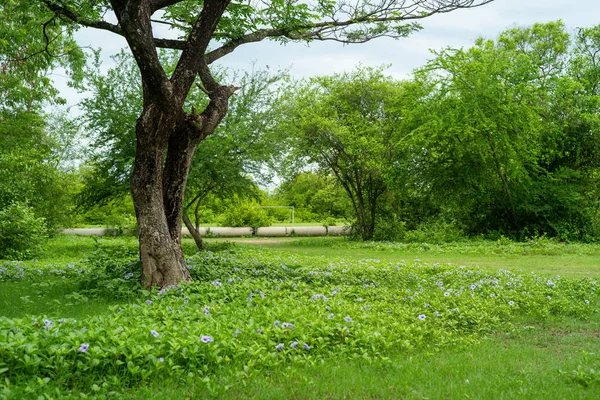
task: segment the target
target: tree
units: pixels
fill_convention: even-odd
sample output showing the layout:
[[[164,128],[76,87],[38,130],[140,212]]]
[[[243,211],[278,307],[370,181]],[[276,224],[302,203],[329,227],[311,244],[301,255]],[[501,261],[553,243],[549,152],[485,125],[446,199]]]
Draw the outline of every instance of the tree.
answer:
[[[397,138],[398,160],[405,160],[402,173],[406,183],[416,189],[443,213],[461,222],[470,233],[497,231],[515,235],[534,235],[544,233],[562,236],[561,224],[590,225],[582,214],[590,210],[590,204],[583,200],[580,173],[585,171],[579,167],[596,165],[599,154],[591,145],[596,131],[594,100],[583,95],[582,86],[568,74],[570,38],[560,21],[507,30],[495,40],[478,39],[471,49],[445,49],[415,74],[415,98]]]
[[[214,131],[227,112],[229,99],[239,87],[219,84],[207,66],[244,44],[269,38],[282,41],[334,40],[346,43],[359,43],[383,36],[402,38],[419,29],[417,21],[432,15],[486,4],[493,0],[399,0],[361,1],[352,3],[323,0],[310,3],[278,0],[269,3],[219,0],[198,2],[175,0],[118,0],[93,2],[84,0],[72,1],[40,0],[53,14],[53,19],[67,26],[85,26],[110,31],[125,38],[140,70],[143,90],[143,108],[136,124],[136,151],[131,185],[139,231],[140,255],[143,270],[142,279],[144,287],[173,285],[191,279],[183,257],[180,224],[186,183],[193,154],[198,144]],[[181,33],[181,39],[154,38],[152,22],[158,10],[163,10],[160,19]],[[181,51],[175,71],[168,76],[160,62],[157,47],[175,48]],[[205,108],[185,112],[184,106],[187,95],[197,86],[208,96],[209,102]],[[108,10],[115,13],[117,24],[102,19]],[[40,2],[33,2],[35,8]]]
[[[312,79],[292,87],[289,95],[283,97],[280,125],[276,128],[291,137],[291,159],[295,162],[299,160],[305,165],[315,164],[319,168],[333,174],[350,200],[356,221],[354,227],[357,234],[364,240],[372,240],[375,229],[379,200],[387,190],[384,172],[388,165],[393,163],[390,139],[402,116],[397,111],[396,102],[401,96],[401,84],[384,76],[380,69],[359,68],[352,73]]]
[[[269,178],[268,174],[270,161],[276,153],[277,142],[269,139],[267,126],[272,119],[269,105],[274,95],[272,87],[283,78],[284,72],[271,73],[267,70],[260,71],[252,69],[236,78],[243,87],[231,102],[227,116],[213,134],[197,146],[192,162],[186,190],[182,219],[198,246],[202,249],[202,240],[199,229],[200,221],[200,209],[207,196],[212,195],[222,198],[237,195],[243,197],[255,197],[256,191],[253,177]],[[79,197],[80,205],[88,207],[109,202],[127,196],[135,154],[135,135],[134,128],[136,117],[142,108],[141,81],[133,58],[123,52],[115,57],[119,66],[111,69],[105,74],[101,74],[97,66],[88,79],[95,95],[82,101],[82,106],[85,111],[83,118],[89,131],[88,137],[92,143],[92,153],[89,164],[90,168],[84,176],[85,186]],[[188,111],[204,100],[196,92],[188,96],[185,107]],[[162,52],[160,56],[162,65],[175,67],[172,54]],[[222,76],[232,75],[227,71],[221,71]],[[121,107],[124,103],[130,107]]]

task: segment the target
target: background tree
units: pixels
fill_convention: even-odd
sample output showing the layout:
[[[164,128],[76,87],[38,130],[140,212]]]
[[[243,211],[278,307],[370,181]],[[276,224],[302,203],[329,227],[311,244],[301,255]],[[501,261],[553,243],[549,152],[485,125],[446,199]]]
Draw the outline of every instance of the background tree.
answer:
[[[360,43],[380,36],[405,37],[420,28],[416,21],[434,14],[487,4],[492,0],[410,1],[383,0],[376,2],[361,1],[356,3],[318,1],[313,3],[273,1],[268,4],[217,0],[206,0],[200,3],[174,0],[114,0],[107,2],[41,0],[31,5],[38,8],[43,2],[54,15],[54,19],[67,26],[85,26],[106,30],[124,36],[141,72],[143,95],[143,108],[136,124],[136,152],[131,185],[139,231],[140,253],[143,268],[142,279],[144,286],[167,286],[191,279],[181,249],[181,221],[185,188],[193,154],[198,144],[214,131],[227,112],[228,101],[238,87],[219,84],[207,66],[243,44],[271,38],[282,40],[335,40],[347,43]],[[197,82],[209,98],[208,105],[197,111],[184,109],[187,96]],[[157,47],[175,48],[181,51],[177,65],[172,74],[167,74],[158,57]],[[154,38],[152,19],[158,17],[181,33],[181,39]],[[118,24],[102,20],[108,11],[114,11]],[[161,18],[154,14],[163,9]],[[209,43],[214,50],[208,51]]]
[[[357,234],[364,240],[371,239],[375,230],[378,202],[388,188],[383,175],[386,165],[392,164],[390,139],[400,117],[395,106],[401,90],[401,85],[384,76],[380,69],[359,68],[352,73],[312,79],[293,86],[282,102],[278,130],[291,137],[289,159],[292,164],[301,162],[300,167],[313,164],[319,168],[334,175],[350,200],[356,222],[354,227]]]
[[[566,74],[569,61],[569,37],[561,22],[511,29],[501,34],[496,41],[480,39],[468,50],[446,49],[416,73],[417,94],[410,117],[405,119],[398,140],[411,137],[396,147],[400,152],[399,160],[406,160],[403,172],[407,182],[421,193],[443,215],[459,221],[471,234],[497,231],[513,235],[560,234],[560,224],[577,222],[578,227],[590,224],[590,218],[582,215],[582,210],[590,210],[591,203],[582,200],[583,188],[577,181],[581,169],[573,164],[569,165],[567,155],[583,144],[581,140],[592,132],[592,103],[581,96],[581,85]],[[591,159],[597,159],[598,153],[591,148]],[[582,136],[577,133],[578,128],[588,132]]]

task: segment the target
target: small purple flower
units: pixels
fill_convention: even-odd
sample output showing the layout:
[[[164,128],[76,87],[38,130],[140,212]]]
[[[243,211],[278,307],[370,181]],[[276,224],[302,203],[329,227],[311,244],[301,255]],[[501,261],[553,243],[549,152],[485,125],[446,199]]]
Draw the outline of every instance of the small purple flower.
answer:
[[[85,343],[83,344],[79,347],[79,351],[84,353],[88,350],[89,346],[89,344]]]
[[[507,303],[511,306],[513,306],[515,304],[514,301],[510,301]]]
[[[299,342],[294,341],[296,342],[292,342],[290,345],[290,347],[297,349],[298,343]]]
[[[347,322],[348,322],[348,323],[353,321],[353,319],[351,317],[347,316],[343,319]]]
[[[330,311],[330,306],[326,306],[325,309],[326,311]]]
[[[495,296],[496,295],[492,293],[491,295],[490,293],[490,298],[494,298]]]
[[[151,305],[152,303],[152,301],[148,299],[147,301],[146,299],[146,304]]]
[[[330,319],[334,318],[334,314],[333,313],[329,313],[331,314],[328,314],[327,318]]]
[[[151,330],[151,332],[152,336],[157,337],[159,336],[159,333],[155,330]]]
[[[86,332],[87,328],[85,327],[84,326],[81,330],[81,332]]]
[[[258,328],[256,332],[259,334],[262,334],[263,332],[263,330],[259,328],[259,330]]]
[[[584,300],[585,304],[588,305],[589,305],[589,300],[585,299],[587,300]]]
[[[450,293],[448,292],[444,292],[444,296],[446,297],[450,296]]]
[[[275,347],[277,350],[282,350],[284,348],[284,344],[282,343],[277,344]]]
[[[282,328],[288,328],[290,324],[286,322],[285,322],[281,324]]]
[[[261,291],[259,294],[261,298],[264,298],[265,297],[265,293]]]
[[[218,287],[222,286],[222,283],[219,281],[216,280],[211,283],[216,287]]]
[[[204,309],[204,313],[205,315],[209,315],[210,313],[210,308],[209,306],[205,306]]]
[[[202,342],[205,343],[209,343],[214,341],[213,337],[209,336],[202,336],[201,339]]]
[[[426,315],[424,314],[420,314],[418,318],[423,321],[424,320],[426,319]]]
[[[156,360],[159,362],[164,362],[164,358],[162,357],[161,357]]]
[[[282,323],[278,320],[277,319],[274,323],[275,328],[276,327],[279,327],[281,324]]]
[[[474,291],[476,289],[476,285],[470,285],[470,290]]]
[[[236,330],[233,334],[233,336],[236,336],[240,334],[242,332],[238,329],[236,329]]]
[[[303,348],[305,350],[309,350],[310,348],[310,346],[306,343],[304,343]]]

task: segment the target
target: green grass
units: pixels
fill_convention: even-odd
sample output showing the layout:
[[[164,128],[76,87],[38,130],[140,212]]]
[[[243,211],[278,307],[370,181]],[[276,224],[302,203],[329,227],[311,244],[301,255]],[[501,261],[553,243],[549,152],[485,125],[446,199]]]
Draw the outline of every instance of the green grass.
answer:
[[[183,302],[177,292],[163,298],[150,296],[154,303],[149,308],[143,301],[147,296],[123,279],[105,281],[121,289],[114,297],[110,291],[84,290],[90,278],[109,279],[89,269],[105,265],[121,248],[136,249],[135,237],[95,238],[59,235],[48,242],[43,257],[18,264],[29,273],[25,279],[0,279],[0,343],[4,329],[20,329],[38,343],[34,354],[50,358],[57,369],[60,363],[51,349],[63,340],[87,340],[95,348],[88,359],[74,349],[62,355],[84,361],[96,358],[100,366],[83,364],[45,382],[34,373],[15,376],[1,364],[9,359],[0,357],[0,398],[36,398],[41,394],[51,398],[81,398],[80,392],[90,396],[138,399],[163,398],[358,399],[595,399],[600,391],[600,304],[598,296],[589,298],[593,307],[586,312],[579,308],[569,311],[568,299],[576,301],[577,285],[569,289],[573,278],[600,279],[600,261],[598,245],[562,244],[547,241],[524,243],[471,241],[443,244],[352,243],[343,238],[294,239],[242,239],[239,250],[219,251],[225,239],[208,239],[211,255],[191,256],[196,252],[191,239],[184,239],[184,251],[190,259],[194,276],[205,282],[189,286],[183,296],[189,299],[190,311],[181,311],[182,321],[166,319],[167,309]],[[415,316],[427,308],[408,302],[395,303],[395,295],[385,298],[387,292],[425,286],[426,300],[441,308],[446,300],[434,283],[443,279],[451,294],[456,292],[470,267],[478,266],[498,277],[511,277],[500,270],[510,268],[521,272],[533,291],[546,288],[545,280],[556,275],[569,278],[558,281],[567,291],[554,295],[561,309],[546,308],[545,295],[519,297],[520,313],[486,295],[476,302],[457,303],[464,316],[444,326],[427,319],[431,331],[422,331]],[[127,369],[101,367],[122,354],[135,354],[138,339],[153,354],[169,352],[172,345],[191,346],[188,335],[215,334],[215,350],[232,358],[231,363],[216,362],[213,354],[199,364],[209,369],[189,366],[184,374],[159,373],[144,379]],[[329,293],[340,285],[345,296],[330,303],[338,318],[352,314],[355,342],[312,344],[310,357],[290,350],[280,354],[272,348],[280,340],[288,344],[294,338],[279,337],[272,320],[288,318],[299,326],[292,334],[307,342],[318,333],[327,336],[339,331],[328,331],[326,314],[309,297],[315,293]],[[49,339],[31,327],[31,320],[73,318],[78,333],[67,333],[60,323]],[[379,329],[390,340],[410,340],[411,345],[389,345],[377,338]],[[400,264],[406,272],[384,272],[386,263]],[[229,276],[241,276],[244,281],[230,288],[225,283]],[[142,368],[153,368],[146,358],[130,358]],[[244,332],[241,339],[233,341],[230,333],[238,325]],[[113,338],[119,325],[130,331],[123,339]],[[150,328],[162,332],[157,343],[148,340]],[[396,317],[387,317],[387,306],[400,307]],[[209,303],[212,316],[205,321],[201,308]],[[90,368],[76,380],[66,378],[70,373]],[[109,257],[95,264],[81,261],[88,257]],[[78,273],[56,273],[51,271],[65,269],[70,263]],[[358,311],[363,304],[373,305],[372,315]],[[256,293],[255,308],[247,301],[249,291]],[[265,334],[246,336],[258,327],[266,328]],[[362,288],[365,281],[378,283],[381,287]],[[537,286],[530,272],[540,275],[542,284]],[[478,323],[471,325],[478,312],[486,313]],[[167,325],[183,323],[169,335]],[[3,377],[11,376],[10,385],[3,388]],[[268,294],[262,303],[257,290],[263,290]],[[424,274],[422,279],[412,284],[415,274]],[[357,297],[365,297],[365,303],[355,303]],[[444,267],[448,263],[469,268]],[[222,280],[222,288],[209,283]],[[87,326],[88,333],[80,333],[81,326]],[[318,271],[335,273],[330,278]],[[109,341],[100,349],[100,339]],[[369,351],[371,339],[377,348]]]
[[[365,259],[375,259],[385,262],[395,262],[399,260],[411,261],[418,260],[427,263],[449,264],[459,266],[478,267],[492,271],[503,269],[511,269],[528,273],[533,272],[548,275],[557,275],[573,278],[600,277],[600,244],[562,244],[550,242],[514,244],[508,243],[504,245],[489,241],[471,241],[439,245],[433,244],[410,243],[402,245],[381,243],[367,244],[353,243],[342,237],[324,238],[287,238],[235,238],[235,242],[242,244],[246,243],[276,250],[286,254],[299,254],[314,258],[336,258],[341,257],[354,260]],[[226,242],[233,239],[207,239],[208,243]]]

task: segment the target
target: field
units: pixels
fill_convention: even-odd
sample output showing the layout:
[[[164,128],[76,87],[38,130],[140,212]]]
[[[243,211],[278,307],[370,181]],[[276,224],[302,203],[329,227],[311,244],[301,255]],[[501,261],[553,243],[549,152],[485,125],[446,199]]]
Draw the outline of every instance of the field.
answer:
[[[271,240],[244,239],[231,243],[218,239],[207,240],[210,251],[196,254],[191,240],[183,244],[195,283],[153,293],[140,290],[135,238],[125,237],[98,239],[60,235],[49,242],[43,258],[22,262],[0,261],[0,399],[45,398],[286,398],[363,398],[594,399],[600,392],[600,318],[599,311],[600,246],[557,243],[543,238],[525,243],[474,241],[441,244],[355,243],[342,238],[318,238]]]

